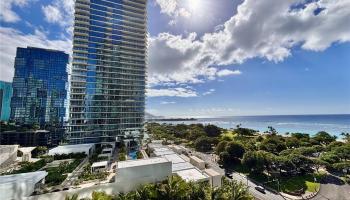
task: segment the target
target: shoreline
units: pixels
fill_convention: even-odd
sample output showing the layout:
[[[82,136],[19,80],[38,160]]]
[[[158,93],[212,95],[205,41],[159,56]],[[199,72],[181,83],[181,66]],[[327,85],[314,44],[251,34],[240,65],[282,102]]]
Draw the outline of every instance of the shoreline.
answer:
[[[337,141],[342,139],[341,132],[350,132],[350,115],[324,115],[316,117],[310,115],[306,116],[285,116],[281,117],[273,116],[235,117],[213,118],[186,118],[184,121],[179,118],[175,120],[163,119],[157,119],[147,120],[147,122],[154,122],[170,124],[204,124],[202,125],[212,124],[224,129],[230,130],[231,129],[235,129],[237,125],[241,125],[241,127],[246,128],[252,129],[262,133],[268,130],[268,126],[273,126],[280,135],[286,135],[287,132],[292,133],[306,133],[310,135],[313,135],[320,131],[326,131],[332,135],[337,136]]]

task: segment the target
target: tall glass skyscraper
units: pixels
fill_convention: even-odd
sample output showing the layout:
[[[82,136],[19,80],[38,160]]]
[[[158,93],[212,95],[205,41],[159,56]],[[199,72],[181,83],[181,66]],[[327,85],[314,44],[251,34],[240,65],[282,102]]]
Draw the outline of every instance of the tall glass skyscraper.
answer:
[[[10,105],[12,94],[12,83],[8,82],[0,81],[0,121],[8,121],[10,117]]]
[[[30,47],[26,48],[17,48],[17,52],[15,60],[15,74],[13,80],[13,96],[11,102],[11,119],[21,124],[37,124],[41,126],[48,125],[63,125],[67,110],[68,74],[68,69],[69,55],[60,51],[45,49]]]
[[[145,103],[145,85],[147,44],[146,23],[147,18],[146,11],[147,0],[76,0],[73,48],[73,59],[71,81],[69,128],[68,139],[70,143],[94,143],[115,142],[117,138],[121,138],[128,133],[141,133],[143,128]]]

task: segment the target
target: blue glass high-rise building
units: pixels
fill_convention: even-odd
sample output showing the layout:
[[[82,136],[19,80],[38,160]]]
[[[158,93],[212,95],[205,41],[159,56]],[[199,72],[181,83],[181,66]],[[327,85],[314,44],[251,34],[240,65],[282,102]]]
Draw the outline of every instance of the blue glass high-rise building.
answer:
[[[65,118],[66,118],[68,89],[68,69],[69,55],[61,51],[37,48],[31,47],[26,48],[17,48],[17,51],[15,61],[15,74],[13,80],[13,96],[11,102],[11,119],[20,124],[37,124],[41,126],[48,125],[63,125]]]
[[[11,109],[10,110],[10,105],[12,94],[12,83],[8,82],[0,81],[0,121],[8,121],[10,117],[10,113]]]
[[[113,142],[129,133],[137,134],[142,132],[143,128],[145,104],[145,91],[147,31],[146,26],[147,17],[146,10],[147,0],[75,0],[75,15],[73,49],[73,57],[71,81],[69,127],[68,139],[70,143],[96,143]]]

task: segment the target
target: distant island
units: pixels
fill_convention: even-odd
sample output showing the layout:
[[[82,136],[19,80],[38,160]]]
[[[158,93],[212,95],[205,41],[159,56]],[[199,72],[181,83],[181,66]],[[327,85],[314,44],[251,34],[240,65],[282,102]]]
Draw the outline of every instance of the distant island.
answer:
[[[156,116],[146,112],[145,115],[145,117],[146,121],[150,122],[161,121],[195,121],[198,119],[192,118],[184,118],[172,117]]]
[[[150,122],[159,121],[195,121],[198,119],[194,118],[153,118],[151,119],[147,119],[147,121],[152,121]]]

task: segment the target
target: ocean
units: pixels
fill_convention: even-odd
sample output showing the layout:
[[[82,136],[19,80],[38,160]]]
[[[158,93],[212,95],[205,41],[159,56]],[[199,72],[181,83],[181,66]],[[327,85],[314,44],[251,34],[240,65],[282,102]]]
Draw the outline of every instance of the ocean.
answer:
[[[287,132],[294,133],[292,132],[307,133],[313,135],[320,131],[325,131],[340,138],[342,132],[350,132],[350,114],[346,114],[342,115],[282,115],[260,116],[241,116],[229,117],[207,118],[198,118],[195,120],[173,121],[161,121],[158,123],[166,123],[177,124],[181,123],[188,124],[198,123],[207,124],[213,124],[226,129],[235,128],[237,124],[241,124],[241,127],[253,129],[262,132],[268,130],[267,126],[273,126],[281,135]]]

